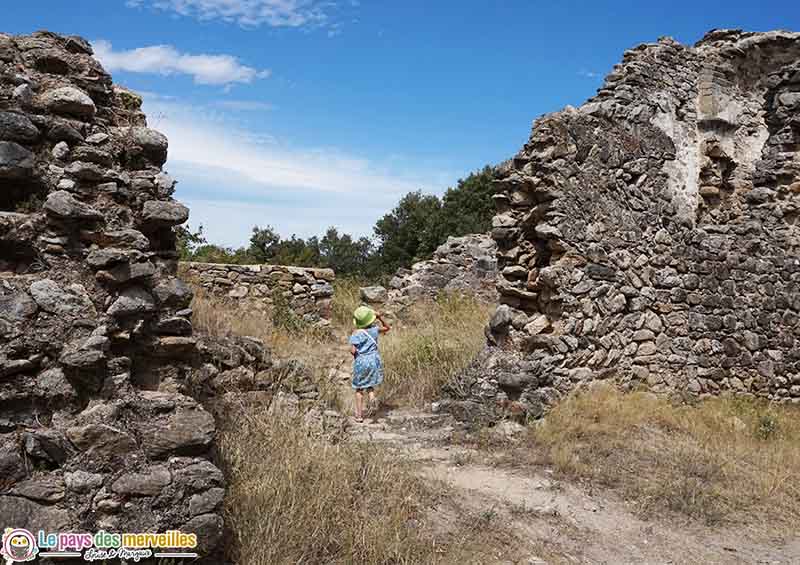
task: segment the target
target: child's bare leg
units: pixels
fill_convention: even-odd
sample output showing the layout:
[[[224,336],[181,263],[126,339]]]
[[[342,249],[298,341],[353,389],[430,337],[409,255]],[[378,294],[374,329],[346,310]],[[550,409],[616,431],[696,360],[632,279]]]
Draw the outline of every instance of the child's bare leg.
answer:
[[[355,416],[357,420],[363,420],[363,391],[356,389],[355,392]]]

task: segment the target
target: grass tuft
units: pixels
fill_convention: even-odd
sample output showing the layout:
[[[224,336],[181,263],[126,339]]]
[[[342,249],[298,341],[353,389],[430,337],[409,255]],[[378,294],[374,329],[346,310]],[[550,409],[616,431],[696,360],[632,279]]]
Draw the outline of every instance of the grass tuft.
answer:
[[[300,421],[279,418],[265,412],[243,415],[226,427],[221,436],[220,455],[229,471],[230,487],[226,502],[227,521],[234,533],[232,554],[240,565],[315,563],[353,563],[376,564],[430,563],[437,561],[437,546],[422,522],[426,506],[431,503],[432,494],[413,472],[408,461],[376,445],[345,442],[334,445],[310,434]]]
[[[485,344],[484,328],[490,316],[490,307],[474,298],[455,294],[443,294],[434,301],[419,303],[411,307],[403,322],[381,339],[380,348],[385,370],[385,382],[381,389],[382,400],[390,405],[403,405],[420,406],[438,397],[444,384],[473,361]]]
[[[625,394],[609,386],[598,386],[576,393],[556,406],[541,423],[531,428],[528,446],[522,455],[515,453],[516,465],[525,460],[551,465],[563,476],[619,489],[636,507],[640,514],[650,517],[667,510],[712,524],[724,521],[752,521],[757,517],[765,523],[790,527],[800,520],[800,412],[796,407],[770,404],[762,401],[724,397],[705,400],[694,405],[674,404],[667,399],[643,392]]]

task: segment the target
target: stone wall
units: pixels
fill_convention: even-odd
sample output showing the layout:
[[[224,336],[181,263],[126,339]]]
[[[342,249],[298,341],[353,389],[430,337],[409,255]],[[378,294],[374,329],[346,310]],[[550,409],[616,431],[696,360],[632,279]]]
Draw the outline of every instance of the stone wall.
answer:
[[[529,142],[505,167],[492,234],[498,245],[500,307],[490,325],[488,350],[451,392],[455,407],[468,412],[481,408],[539,415],[543,408],[579,384],[609,377],[625,385],[700,395],[724,392],[800,402],[800,298],[799,217],[800,196],[800,34],[784,32],[757,33],[717,30],[690,48],[667,38],[628,50],[595,96],[578,109],[569,108],[536,120]]]
[[[84,39],[41,32],[26,36],[0,35],[0,521],[0,525],[52,531],[162,531],[178,529],[197,533],[205,563],[222,564],[224,475],[211,458],[217,429],[213,408],[222,404],[221,416],[246,403],[268,404],[280,387],[284,403],[294,405],[317,397],[310,374],[297,365],[274,361],[262,343],[246,338],[219,339],[193,336],[190,305],[193,291],[176,276],[178,264],[173,227],[186,221],[189,210],[171,197],[175,183],[161,168],[167,157],[167,138],[147,127],[139,96],[114,85]]]
[[[388,289],[381,287],[366,287],[361,290],[361,297],[366,303],[379,304],[383,303],[394,309],[403,308],[420,299],[433,298],[440,292],[459,292],[469,294],[494,303],[497,299],[496,283],[497,265],[495,257],[497,247],[493,239],[487,234],[472,234],[459,237],[448,237],[447,241],[436,249],[431,259],[415,263],[410,269],[401,268],[390,281]]]
[[[334,292],[332,284],[335,277],[333,269],[269,265],[240,265],[184,262],[180,265],[182,276],[189,282],[211,294],[251,305],[255,308],[265,310],[273,306],[278,293],[292,311],[309,322],[326,324],[330,321],[332,296]]]

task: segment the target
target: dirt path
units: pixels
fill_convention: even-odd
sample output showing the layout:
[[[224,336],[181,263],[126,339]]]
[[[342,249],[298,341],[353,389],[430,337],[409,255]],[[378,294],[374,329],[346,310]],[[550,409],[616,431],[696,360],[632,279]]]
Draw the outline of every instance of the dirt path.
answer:
[[[354,424],[351,436],[355,441],[364,440],[382,443],[403,453],[418,465],[419,473],[432,481],[440,481],[447,485],[452,504],[442,504],[431,519],[444,527],[454,520],[453,507],[485,521],[485,529],[504,528],[513,540],[509,547],[499,548],[493,554],[481,556],[475,563],[517,563],[526,565],[568,563],[621,565],[626,564],[800,564],[800,536],[790,541],[779,539],[757,539],[746,529],[712,529],[696,524],[678,524],[667,520],[643,521],[630,512],[624,503],[609,493],[588,493],[576,486],[553,480],[544,469],[526,469],[524,473],[490,465],[482,454],[451,442],[455,424],[448,416],[396,409],[363,424]]]

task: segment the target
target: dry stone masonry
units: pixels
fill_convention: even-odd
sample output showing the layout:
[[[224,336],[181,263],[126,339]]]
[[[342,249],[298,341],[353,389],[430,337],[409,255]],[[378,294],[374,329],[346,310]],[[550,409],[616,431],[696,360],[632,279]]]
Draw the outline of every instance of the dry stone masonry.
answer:
[[[537,119],[527,145],[504,167],[492,234],[498,245],[500,307],[489,325],[489,350],[451,389],[452,407],[468,415],[485,410],[494,415],[505,410],[537,417],[546,406],[582,382],[612,377],[625,385],[700,395],[726,392],[800,402],[800,256],[800,34],[787,32],[749,33],[736,30],[714,30],[690,48],[668,38],[627,51],[595,96],[578,109],[571,108]]]
[[[495,257],[497,247],[493,239],[487,234],[473,234],[459,237],[449,237],[446,242],[435,250],[432,259],[415,263],[410,269],[399,269],[389,284],[389,289],[379,286],[361,288],[361,299],[367,303],[374,304],[388,303],[392,308],[401,308],[421,299],[434,298],[441,292],[461,292],[479,297],[490,302],[497,301],[496,281],[497,265]]]
[[[274,306],[277,301],[283,301],[292,312],[309,322],[325,326],[329,323],[331,315],[331,306],[334,289],[332,285],[335,275],[332,269],[269,265],[242,265],[183,262],[181,266],[181,272],[188,281],[210,294],[253,306],[257,309],[266,311]]]
[[[194,336],[191,321],[192,289],[176,276],[178,264],[173,227],[187,220],[189,210],[171,197],[175,183],[161,168],[167,158],[167,139],[147,126],[138,96],[113,84],[84,39],[41,32],[26,36],[0,35],[0,523],[33,530],[141,532],[179,529],[197,533],[206,563],[222,564],[224,475],[211,458],[217,427],[214,413],[222,415],[244,402],[267,404],[281,385],[284,404],[297,405],[317,397],[309,373],[297,364],[274,361],[262,343],[248,338],[213,339]]]

